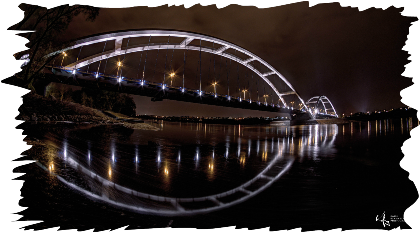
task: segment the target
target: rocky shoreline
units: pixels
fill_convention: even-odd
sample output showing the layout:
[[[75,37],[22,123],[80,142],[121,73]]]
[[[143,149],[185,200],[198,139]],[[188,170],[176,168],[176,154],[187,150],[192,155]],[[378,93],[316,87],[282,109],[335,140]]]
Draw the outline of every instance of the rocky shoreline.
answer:
[[[154,130],[156,131],[161,129],[143,122],[139,123],[140,122],[129,122],[111,118],[109,117],[104,117],[89,115],[38,115],[34,112],[31,117],[19,114],[16,119],[31,123],[48,124],[67,124],[71,123],[80,124],[108,125],[121,125],[127,128],[133,129],[148,130]]]
[[[83,124],[106,125],[120,125],[130,129],[151,130],[161,130],[158,128],[143,122],[130,122],[107,116],[102,112],[96,109],[91,108],[72,102],[60,101],[56,99],[42,97],[31,93],[23,96],[23,103],[19,109],[20,114],[15,119],[24,121],[25,122],[40,124]]]
[[[108,117],[103,117],[91,115],[41,115],[34,113],[30,116],[23,115],[21,114],[16,117],[17,120],[22,120],[30,122],[48,123],[61,122],[66,122],[83,123],[90,122],[88,123],[108,124],[112,124],[119,123],[118,120],[113,119]]]

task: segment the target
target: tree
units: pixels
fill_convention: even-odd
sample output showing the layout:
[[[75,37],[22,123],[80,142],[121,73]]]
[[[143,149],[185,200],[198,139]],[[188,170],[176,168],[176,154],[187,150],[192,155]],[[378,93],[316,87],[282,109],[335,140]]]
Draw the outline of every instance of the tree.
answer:
[[[71,101],[72,99],[73,92],[71,88],[66,86],[66,85],[56,83],[52,83],[48,85],[46,93],[46,97],[51,96],[61,101]]]
[[[29,54],[29,60],[17,77],[22,79],[25,86],[33,90],[33,82],[35,78],[42,77],[41,70],[61,53],[57,53],[51,56],[45,56],[55,51],[60,50],[71,45],[71,42],[66,42],[58,41],[58,36],[67,29],[68,26],[74,17],[80,14],[84,14],[87,21],[94,21],[99,13],[99,8],[89,6],[73,5],[75,6],[64,5],[49,9],[42,7],[26,4],[21,4],[20,7],[25,13],[24,19],[17,24],[9,28],[9,30],[34,30],[34,32],[20,34],[31,42],[26,45],[29,49],[16,54],[16,58],[20,58],[22,55]]]
[[[122,108],[121,109],[120,113],[130,116],[135,116],[136,114],[136,105],[133,99],[130,95],[126,94],[123,95],[124,100],[124,104]]]

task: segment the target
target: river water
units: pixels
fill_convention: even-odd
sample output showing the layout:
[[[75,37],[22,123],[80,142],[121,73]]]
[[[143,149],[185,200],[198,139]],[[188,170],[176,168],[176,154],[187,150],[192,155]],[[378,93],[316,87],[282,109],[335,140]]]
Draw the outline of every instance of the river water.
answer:
[[[403,156],[401,149],[402,144],[409,136],[409,131],[418,125],[417,119],[404,118],[353,123],[342,125],[314,125],[292,126],[270,125],[227,125],[155,121],[148,122],[162,129],[157,131],[132,130],[117,126],[62,125],[47,126],[29,125],[22,126],[25,134],[49,145],[45,150],[39,148],[28,151],[22,159],[36,159],[36,163],[17,168],[14,172],[25,172],[20,205],[29,208],[22,212],[23,220],[43,220],[44,222],[27,228],[40,229],[59,225],[64,229],[110,229],[130,225],[129,228],[180,227],[214,228],[228,226],[259,228],[270,226],[274,230],[302,227],[307,230],[340,228],[353,229],[409,227],[403,220],[404,212],[418,197],[414,184],[408,178],[408,173],[398,165]],[[375,220],[384,213],[391,226],[384,227],[383,222]]]

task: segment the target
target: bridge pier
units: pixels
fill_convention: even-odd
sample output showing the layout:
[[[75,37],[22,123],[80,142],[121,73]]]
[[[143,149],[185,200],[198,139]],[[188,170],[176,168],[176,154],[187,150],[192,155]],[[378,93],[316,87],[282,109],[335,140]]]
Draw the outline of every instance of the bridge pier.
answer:
[[[33,86],[35,90],[35,91],[37,94],[45,97],[46,95],[47,88],[51,81],[37,79],[33,81]]]

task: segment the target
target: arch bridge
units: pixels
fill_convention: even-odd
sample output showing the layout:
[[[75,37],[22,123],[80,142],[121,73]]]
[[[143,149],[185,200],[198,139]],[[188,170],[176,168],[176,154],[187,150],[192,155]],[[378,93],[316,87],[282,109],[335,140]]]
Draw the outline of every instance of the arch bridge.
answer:
[[[306,105],[309,110],[315,117],[324,118],[328,118],[333,117],[337,118],[338,116],[334,107],[330,100],[325,96],[315,96],[311,98],[306,102]]]
[[[311,113],[312,119],[314,116],[297,92],[287,79],[268,63],[248,50],[229,42],[209,36],[190,32],[171,30],[133,30],[103,34],[81,39],[74,42],[72,46],[52,53],[47,56],[56,56],[51,67],[54,74],[59,76],[70,77],[74,79],[96,81],[113,81],[120,86],[134,89],[152,87],[163,93],[177,91],[183,94],[189,92],[201,97],[210,96],[230,102],[234,101],[243,104],[265,105],[272,108],[293,109],[292,105],[287,103],[283,96],[292,95],[298,99],[303,106],[300,111]],[[278,99],[278,103],[272,101],[270,105],[266,99],[274,96],[265,93],[261,94],[257,91],[258,96],[251,99],[251,86],[248,81],[249,89],[239,87],[235,97],[229,90],[229,72],[227,72],[227,94],[217,94],[216,88],[218,84],[216,80],[212,83],[215,91],[203,91],[202,80],[202,52],[226,58],[226,68],[228,59],[237,63],[237,83],[245,77],[239,75],[239,64],[248,70],[259,78],[256,85],[257,89],[261,79],[269,87]],[[200,78],[199,89],[186,89],[185,82],[186,51],[199,51],[199,71]],[[147,51],[157,50],[156,62],[157,62],[160,50],[166,51],[163,80],[161,83],[148,80],[152,71],[146,69],[146,62],[154,64],[147,56]],[[172,86],[172,77],[176,74],[167,71],[172,65],[173,54],[174,50],[184,50],[184,66],[182,76],[182,86]],[[128,54],[141,53],[141,57],[137,70],[136,78],[123,77],[123,71],[128,69],[123,65]],[[79,59],[80,54],[82,50],[100,43],[105,43],[101,52]],[[117,64],[116,76],[106,73],[106,66],[109,59],[117,56],[124,57]],[[63,66],[63,62],[67,57],[68,50],[77,51],[77,57],[74,61]],[[151,37],[169,38],[166,43],[150,43]],[[148,40],[147,44],[140,44],[130,45],[130,40],[133,41],[140,38]],[[273,82],[280,83],[287,90],[281,91]],[[93,63],[99,64],[96,70],[88,70]],[[168,60],[168,50],[172,50],[172,56],[170,62]],[[177,38],[179,42],[170,42],[170,38]],[[113,49],[105,50],[108,45],[113,45]],[[213,58],[215,73],[216,71],[216,59]],[[55,65],[57,59],[62,61],[60,65]],[[211,44],[211,47],[201,45],[204,43]],[[102,64],[105,63],[105,67],[101,73]],[[153,76],[157,66],[155,62]],[[249,97],[245,96],[248,91]],[[144,65],[141,64],[143,58]]]

